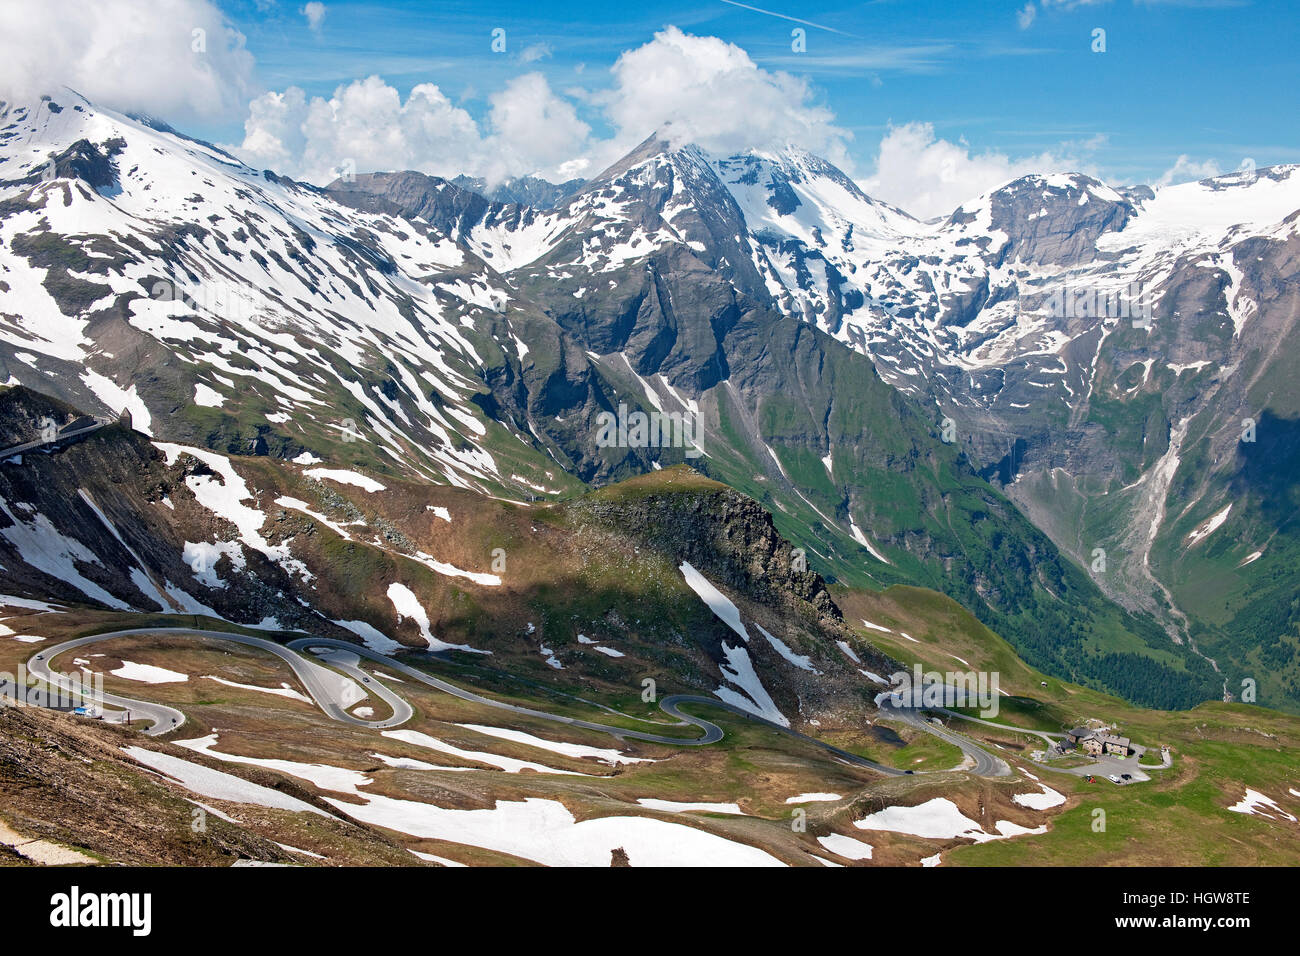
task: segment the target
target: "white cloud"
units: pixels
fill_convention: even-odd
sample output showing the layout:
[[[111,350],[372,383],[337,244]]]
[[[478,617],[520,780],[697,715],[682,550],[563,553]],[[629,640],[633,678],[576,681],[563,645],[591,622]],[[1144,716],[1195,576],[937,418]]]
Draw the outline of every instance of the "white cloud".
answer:
[[[360,172],[412,169],[448,178],[464,172],[494,180],[533,173],[552,176],[584,151],[590,128],[578,118],[572,104],[554,95],[542,74],[532,73],[513,79],[505,89],[491,96],[487,133],[465,109],[456,106],[433,84],[417,84],[403,103],[400,93],[376,75],[339,87],[328,100],[320,97],[307,98],[299,88],[265,94],[252,101],[242,144],[229,148],[248,163],[317,183],[330,183],[345,166]]]
[[[245,50],[245,38],[227,22],[220,10],[208,0],[156,0],[143,10],[137,0],[51,0],[37,9],[25,0],[0,0],[0,97],[22,100],[72,87],[95,103],[122,110],[148,112],[176,121],[234,114],[246,104],[251,85],[254,58]]]
[[[759,68],[742,48],[714,37],[698,37],[669,26],[640,48],[624,52],[611,69],[616,86],[598,99],[617,132],[616,144],[629,147],[670,122],[673,140],[694,142],[706,149],[728,152],[796,143],[835,162],[848,164],[845,143],[850,135],[833,124],[833,112],[815,103],[812,89],[805,79]]]
[[[246,136],[240,153],[250,164],[287,173],[299,167],[299,158],[304,150],[306,138],[301,128],[306,114],[306,100],[302,90],[292,87],[283,93],[268,93],[253,100],[249,107],[249,116],[245,122]]]
[[[320,96],[308,99],[299,88],[264,94],[253,101],[245,125],[245,140],[231,150],[253,166],[264,166],[311,182],[326,183],[335,178],[340,170],[349,166],[359,172],[382,170],[415,169],[434,174],[453,175],[481,162],[482,141],[473,118],[464,110],[454,106],[436,86],[424,83],[413,88],[403,104],[398,91],[375,76],[339,87],[328,101]]]
[[[694,142],[709,150],[728,153],[795,143],[852,172],[846,149],[848,134],[835,125],[833,112],[815,102],[813,89],[803,79],[759,68],[743,49],[714,37],[696,37],[669,26],[644,45],[624,52],[610,69],[611,84],[602,90],[574,86],[558,96],[540,72],[525,73],[487,97],[488,111],[480,122],[429,83],[415,87],[406,99],[377,75],[340,86],[330,98],[307,98],[298,88],[259,96],[250,106],[243,143],[230,149],[248,162],[316,183],[328,183],[348,164],[357,172],[408,169],[449,177],[464,173],[494,180],[533,173],[556,181],[594,175],[658,129],[677,142]],[[938,139],[931,124],[910,123],[892,127],[881,140],[874,173],[860,181],[865,191],[924,218],[947,214],[963,202],[1018,176],[1066,170],[1092,172],[1086,158],[1097,143],[1069,144],[1033,155],[1014,157],[995,150],[974,153],[966,142]],[[612,134],[595,140],[579,109],[602,114]]]
[[[307,18],[309,28],[314,32],[320,32],[327,11],[325,4],[317,0],[313,0],[309,2],[299,11]]]
[[[1079,8],[1097,6],[1111,2],[1109,0],[1039,0],[1039,5],[1045,11],[1054,9],[1071,12]],[[1017,21],[1020,29],[1024,30],[1029,28],[1035,21],[1038,9],[1034,2],[1027,2],[1024,7],[1017,11]]]
[[[1178,156],[1173,166],[1166,170],[1152,185],[1158,187],[1192,181],[1197,181],[1219,175],[1221,171],[1216,162],[1212,159],[1201,162],[1192,161],[1188,155],[1184,154]]]
[[[1044,9],[1055,8],[1069,12],[1082,7],[1100,6],[1109,3],[1111,0],[1040,0],[1041,5]]]
[[[868,194],[893,204],[922,219],[949,214],[962,203],[1023,175],[1064,171],[1091,172],[1092,166],[1082,156],[1099,142],[1063,145],[1060,152],[1045,151],[1036,155],[1014,158],[995,150],[974,154],[964,140],[956,143],[936,138],[932,124],[914,122],[891,127],[881,141],[874,174],[860,180],[859,184]]]
[[[501,168],[486,170],[489,178],[539,170],[550,172],[574,160],[586,149],[591,127],[578,118],[574,105],[555,95],[542,73],[530,73],[512,80],[504,90],[490,97],[491,109],[489,120],[492,141],[494,158]]]
[[[551,178],[592,175],[658,129],[667,127],[673,139],[724,152],[797,143],[847,167],[846,133],[834,126],[831,110],[815,104],[809,84],[788,74],[760,69],[741,48],[712,37],[695,37],[670,26],[641,47],[624,52],[611,69],[612,87],[594,94],[576,88],[559,97],[541,73],[522,74],[488,97],[489,111],[481,125],[429,83],[414,88],[404,104],[398,91],[376,76],[339,87],[331,98],[305,98],[297,88],[261,96],[251,104],[242,145],[230,148],[249,163],[315,182],[328,182],[347,160],[360,172],[412,168],[435,175],[473,174],[493,180],[533,173]],[[614,133],[609,140],[592,141],[590,126],[579,117],[576,100],[603,113]]]
[[[539,42],[528,46],[521,51],[519,55],[519,61],[525,64],[531,63],[548,58],[552,55],[552,50],[549,44],[543,42]]]

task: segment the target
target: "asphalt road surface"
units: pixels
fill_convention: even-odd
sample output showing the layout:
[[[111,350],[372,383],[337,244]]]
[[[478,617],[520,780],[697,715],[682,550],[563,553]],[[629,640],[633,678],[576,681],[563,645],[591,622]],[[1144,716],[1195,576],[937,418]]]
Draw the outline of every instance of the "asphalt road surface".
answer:
[[[1075,767],[1060,767],[1047,760],[1029,760],[1036,765],[1047,770],[1079,776],[1099,776],[1104,777],[1129,775],[1128,783],[1144,782],[1151,779],[1143,770],[1167,769],[1173,764],[1169,750],[1162,750],[1162,764],[1140,764],[1148,748],[1132,744],[1134,753],[1131,757],[1123,758],[1111,755],[1099,755],[1090,763]],[[1063,733],[1046,732],[997,723],[938,707],[939,712],[958,718],[998,729],[1036,736],[1044,740],[1049,747],[1065,737]]]
[[[889,767],[765,719],[726,702],[705,696],[669,695],[659,699],[660,709],[684,727],[696,726],[703,732],[701,736],[687,738],[634,730],[507,703],[470,691],[388,656],[342,640],[306,636],[282,645],[268,639],[227,632],[179,628],[129,628],[71,640],[44,650],[27,663],[30,674],[55,685],[62,681],[49,667],[55,658],[73,649],[120,637],[144,634],[173,634],[231,642],[261,649],[285,661],[322,711],[333,720],[371,729],[386,729],[406,723],[414,714],[412,706],[360,666],[362,658],[457,698],[500,710],[608,734],[620,740],[632,739],[670,746],[704,746],[723,740],[724,732],[716,723],[681,710],[683,704],[718,708],[827,751],[847,763],[896,777],[910,772]],[[913,710],[891,706],[887,698],[880,703],[881,712],[953,744],[974,761],[973,772],[983,776],[1006,776],[1012,772],[1007,764],[964,737],[930,723]],[[105,693],[104,702],[151,720],[147,735],[165,734],[185,723],[185,715],[172,707]],[[341,682],[354,681],[390,707],[393,714],[381,720],[361,719],[348,711],[357,705]],[[304,649],[334,667],[335,672],[302,656]]]
[[[290,641],[286,647],[297,650],[321,647],[343,650],[378,663],[391,670],[461,699],[498,709],[577,727],[599,731],[622,739],[629,738],[664,744],[689,746],[715,743],[723,738],[723,731],[716,725],[704,719],[673,711],[666,711],[679,720],[681,726],[695,725],[704,730],[704,736],[696,738],[681,738],[632,730],[514,705],[472,692],[370,649],[340,640],[307,637]],[[666,702],[673,701],[672,696],[661,700],[661,710]]]
[[[324,653],[315,655],[323,661],[350,677],[361,685],[362,689],[384,701],[392,711],[392,716],[385,720],[377,721],[366,721],[365,725],[378,729],[383,729],[403,725],[415,714],[411,705],[388,688],[378,678],[366,673],[359,667],[360,657],[352,650],[345,651],[333,648],[323,649]]]
[[[181,711],[164,705],[123,697],[105,692],[102,698],[103,702],[129,711],[133,719],[142,718],[151,721],[151,726],[144,731],[148,735],[154,736],[168,732],[184,723],[186,718]],[[79,689],[62,676],[51,671],[49,665],[54,658],[68,651],[104,640],[110,635],[95,635],[63,643],[39,652],[26,663],[29,675],[66,690]]]
[[[346,642],[329,639],[302,638],[289,643],[289,648],[335,647],[366,657],[404,675],[462,699],[499,709],[605,733],[620,739],[630,738],[674,746],[697,746],[715,743],[723,739],[724,734],[721,728],[708,720],[683,712],[679,706],[684,703],[709,706],[725,710],[831,752],[854,765],[867,767],[889,775],[901,775],[906,772],[884,766],[757,716],[746,710],[709,697],[686,695],[668,695],[659,700],[660,709],[678,720],[680,726],[695,725],[704,730],[704,736],[696,738],[682,738],[632,730],[514,705],[471,692],[379,653]]]
[[[68,641],[41,651],[28,662],[28,671],[35,677],[66,688],[68,683],[50,670],[50,664],[57,657],[71,650],[115,638],[145,634],[172,634],[226,641],[262,649],[284,661],[307,690],[319,708],[332,719],[362,727],[382,729],[405,723],[413,713],[410,705],[385,690],[375,695],[395,706],[393,716],[383,720],[365,720],[348,712],[349,703],[344,695],[346,678],[267,639],[220,631],[197,630],[188,628],[135,628],[97,634]],[[185,715],[179,710],[163,705],[105,693],[104,702],[130,711],[133,717],[145,717],[153,722],[145,733],[152,736],[166,733],[185,723]],[[378,686],[376,680],[365,685],[373,689]]]
[[[974,761],[971,772],[984,777],[999,777],[1011,775],[1012,771],[1007,762],[978,746],[971,740],[925,718],[918,710],[896,705],[887,694],[882,696],[878,703],[881,713],[915,728],[926,732],[958,747],[962,753]]]

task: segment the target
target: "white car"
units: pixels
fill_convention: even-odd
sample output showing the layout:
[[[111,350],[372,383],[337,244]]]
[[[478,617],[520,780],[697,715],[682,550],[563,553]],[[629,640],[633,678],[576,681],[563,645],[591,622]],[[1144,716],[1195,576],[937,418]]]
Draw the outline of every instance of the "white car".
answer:
[[[1121,779],[1118,775],[1112,774],[1107,777],[1112,783],[1121,784]]]

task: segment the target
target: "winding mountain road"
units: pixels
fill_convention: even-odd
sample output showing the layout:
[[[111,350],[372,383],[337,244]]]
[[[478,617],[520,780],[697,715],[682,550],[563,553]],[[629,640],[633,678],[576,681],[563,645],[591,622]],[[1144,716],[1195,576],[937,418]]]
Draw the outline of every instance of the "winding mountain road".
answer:
[[[150,634],[182,635],[231,642],[264,650],[284,661],[303,685],[319,708],[328,716],[338,721],[372,729],[384,729],[404,723],[413,715],[413,709],[404,701],[386,691],[375,695],[394,706],[394,715],[384,720],[366,720],[349,713],[348,708],[365,696],[358,686],[353,694],[348,691],[351,679],[311,661],[270,640],[234,633],[186,628],[134,628],[96,634],[68,641],[43,650],[27,663],[30,675],[54,685],[69,689],[69,682],[49,668],[52,661],[68,651],[116,638]],[[103,701],[149,719],[154,723],[144,732],[153,737],[173,730],[185,723],[185,714],[168,706],[106,693]]]
[[[66,682],[49,668],[52,661],[68,651],[116,638],[150,634],[182,635],[245,645],[267,651],[287,664],[323,713],[335,720],[368,729],[387,729],[408,722],[415,712],[409,703],[382,683],[381,677],[366,673],[360,665],[362,659],[460,699],[507,712],[607,734],[621,740],[634,739],[667,746],[704,746],[722,741],[725,732],[716,723],[681,710],[682,705],[708,706],[726,711],[833,754],[844,762],[894,777],[910,773],[868,759],[756,715],[740,707],[710,697],[678,694],[661,697],[659,707],[681,727],[699,727],[702,736],[686,738],[624,728],[508,703],[473,692],[369,648],[336,639],[305,636],[282,645],[268,639],[221,631],[177,627],[173,628],[133,628],[82,637],[49,648],[28,661],[29,673],[43,681],[66,687]],[[913,711],[883,702],[880,709],[891,716],[954,744],[974,761],[973,772],[983,776],[1005,776],[1012,772],[1007,764],[961,736],[930,724]],[[183,712],[168,706],[106,693],[103,701],[146,717],[153,722],[144,733],[155,736],[170,732],[186,722]],[[381,720],[366,720],[349,712],[360,699],[349,687],[370,692],[389,706],[393,714]],[[304,658],[303,651],[319,658],[323,664]]]
[[[362,685],[362,689],[372,693],[390,707],[392,714],[388,719],[380,721],[369,720],[364,723],[372,728],[383,729],[403,725],[415,715],[411,705],[384,685],[378,678],[364,672],[360,667],[360,658],[354,651],[330,648],[316,655],[319,659],[339,670]]]
[[[889,694],[884,694],[876,701],[881,713],[919,730],[926,732],[959,748],[965,756],[974,761],[971,772],[983,777],[1000,777],[1012,775],[1012,770],[1008,763],[985,750],[966,737],[925,719],[917,709],[900,706]]]
[[[633,730],[514,705],[477,694],[367,648],[334,639],[303,638],[289,642],[288,647],[296,650],[323,647],[340,649],[372,660],[413,679],[464,700],[515,713],[609,734],[619,739],[634,739],[672,746],[700,746],[715,743],[723,739],[724,731],[711,721],[683,712],[679,706],[683,704],[707,705],[727,711],[828,751],[852,764],[869,768],[888,775],[904,775],[904,771],[882,765],[757,716],[739,707],[708,697],[678,694],[665,696],[659,702],[660,709],[678,720],[680,726],[699,726],[705,734],[697,738],[683,738]]]
[[[153,737],[168,732],[185,723],[185,715],[177,709],[161,704],[142,701],[105,692],[100,700],[151,721],[151,726],[143,732]],[[95,635],[68,641],[38,653],[26,663],[29,675],[61,689],[76,694],[81,688],[62,675],[51,671],[49,665],[54,658],[66,652],[104,640],[110,635]]]
[[[700,746],[715,743],[723,739],[724,731],[715,723],[682,711],[680,704],[706,705],[727,711],[828,751],[855,765],[869,768],[888,775],[901,775],[906,772],[882,765],[757,716],[739,707],[708,697],[678,694],[665,696],[659,702],[660,709],[677,720],[679,726],[698,726],[704,731],[703,737],[685,738],[628,729],[511,704],[477,694],[372,650],[335,639],[302,638],[289,642],[288,647],[296,650],[322,647],[340,649],[369,659],[415,680],[464,700],[523,715],[605,733],[620,739],[634,739],[671,746]]]

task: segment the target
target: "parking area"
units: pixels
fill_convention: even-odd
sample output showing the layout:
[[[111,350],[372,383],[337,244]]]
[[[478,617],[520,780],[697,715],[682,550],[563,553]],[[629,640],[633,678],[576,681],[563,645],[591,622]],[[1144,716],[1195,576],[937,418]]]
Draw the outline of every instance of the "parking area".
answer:
[[[1034,763],[1057,771],[1111,782],[1121,786],[1148,781],[1152,778],[1139,764],[1149,748],[1133,745],[1131,754],[1126,757],[1110,754],[1087,756],[1074,749],[1060,750],[1056,748],[1035,754]],[[1161,769],[1170,766],[1171,758],[1168,748],[1161,748],[1162,763],[1158,765],[1149,764],[1146,770]],[[1065,757],[1078,759],[1083,758],[1087,761],[1075,766],[1062,766],[1060,762]]]

